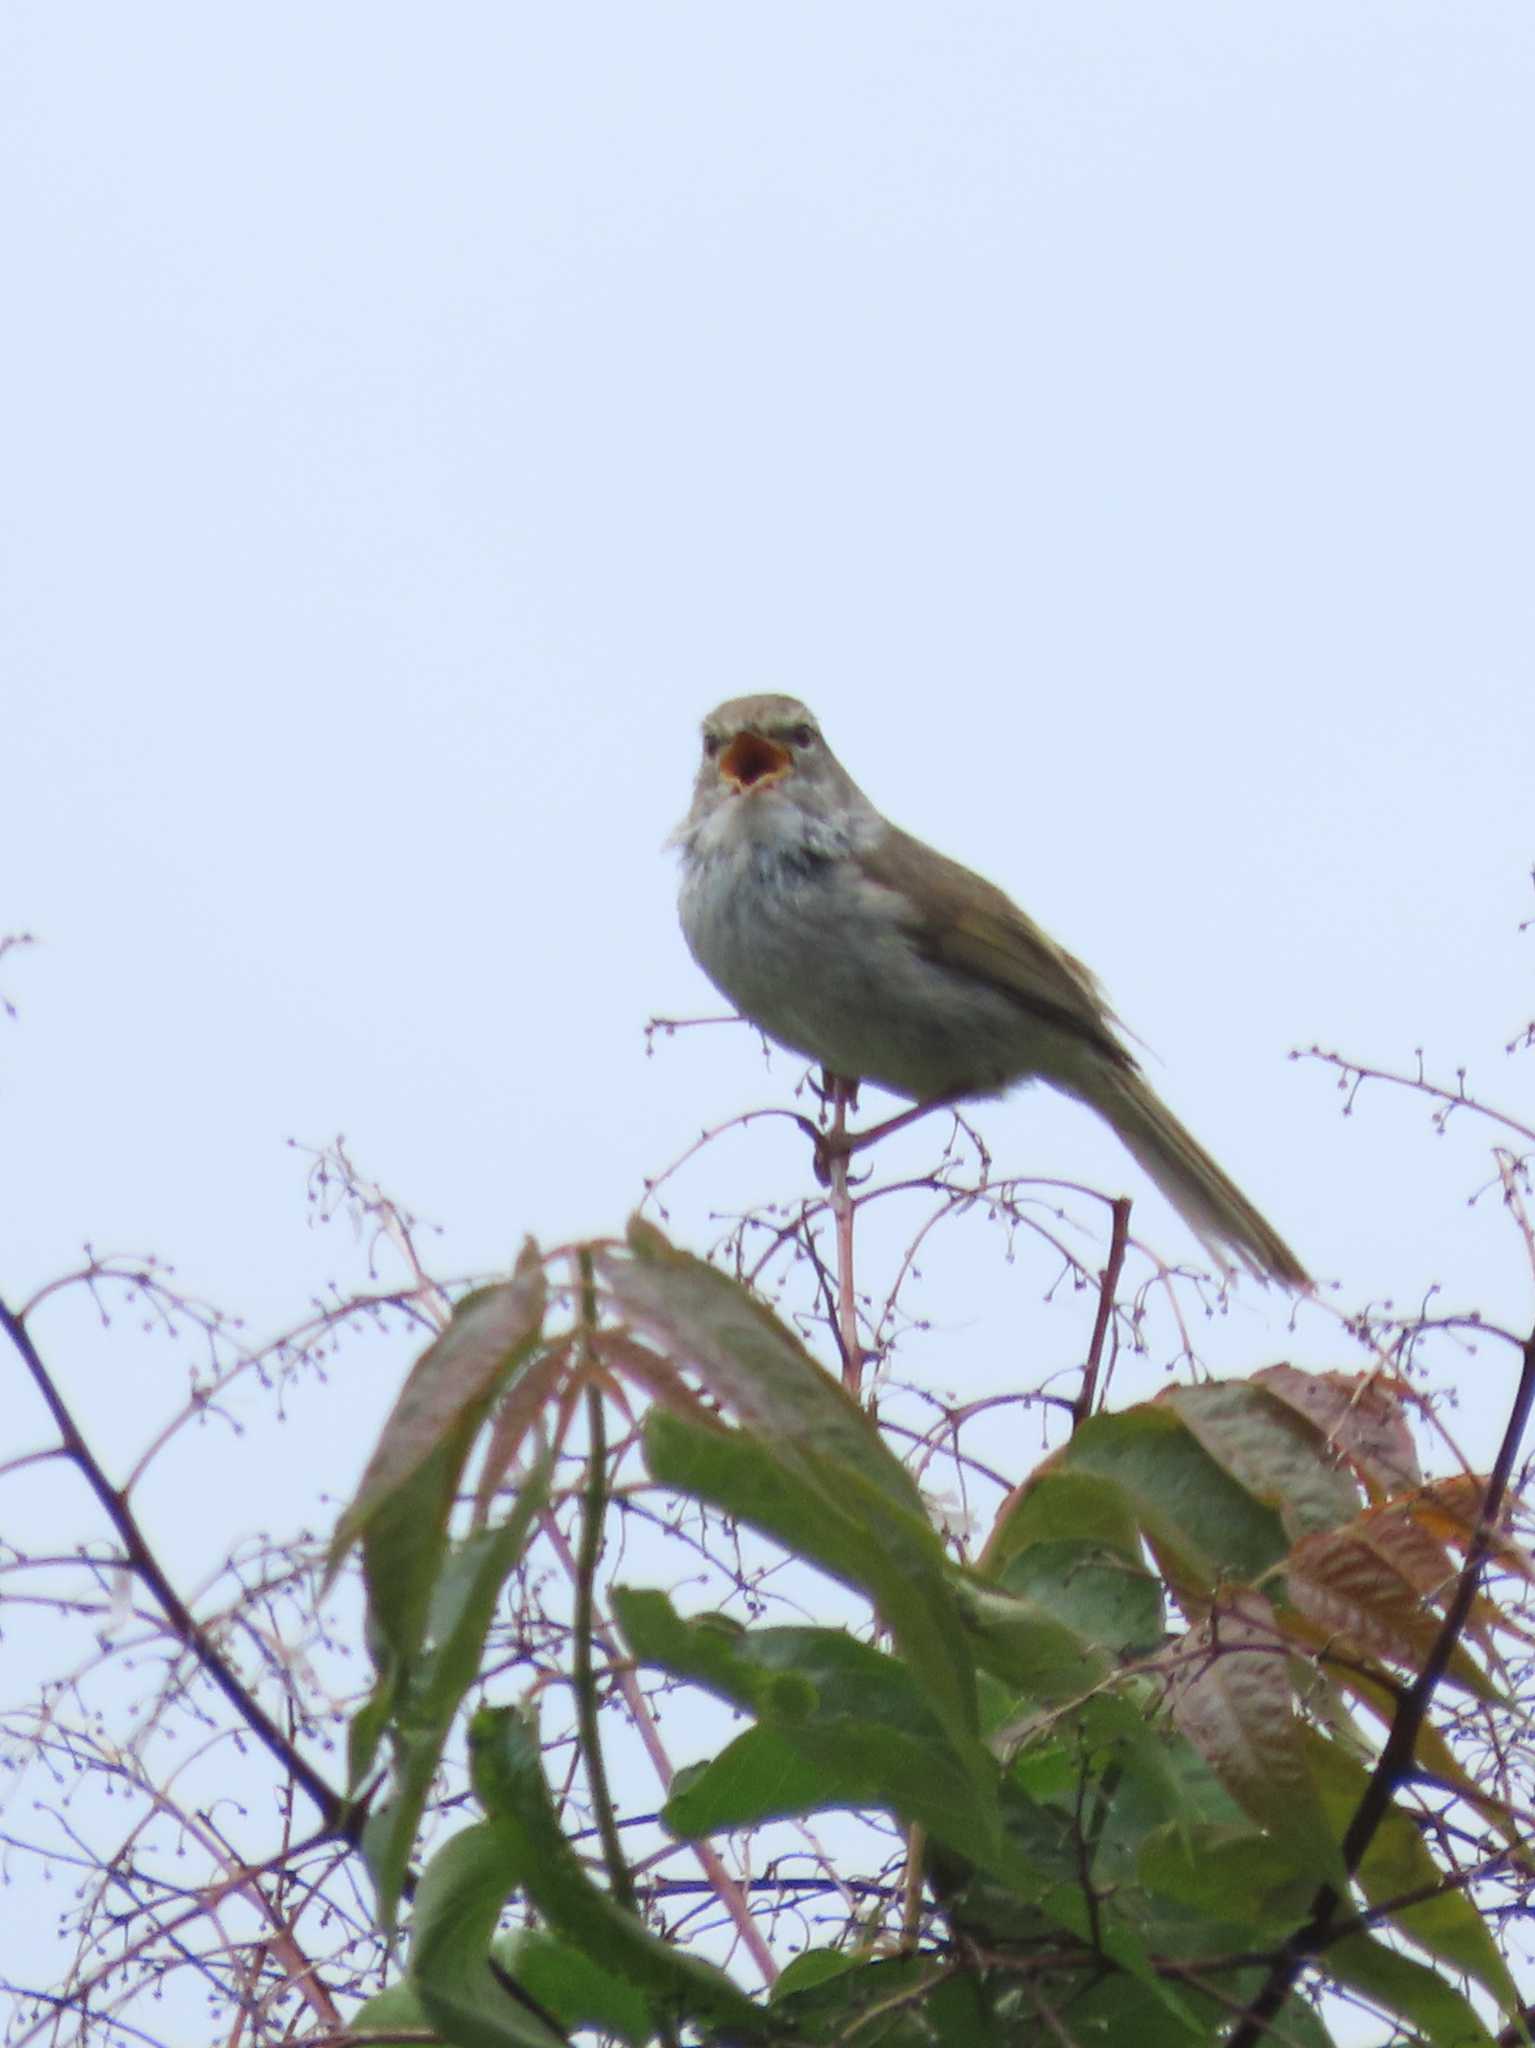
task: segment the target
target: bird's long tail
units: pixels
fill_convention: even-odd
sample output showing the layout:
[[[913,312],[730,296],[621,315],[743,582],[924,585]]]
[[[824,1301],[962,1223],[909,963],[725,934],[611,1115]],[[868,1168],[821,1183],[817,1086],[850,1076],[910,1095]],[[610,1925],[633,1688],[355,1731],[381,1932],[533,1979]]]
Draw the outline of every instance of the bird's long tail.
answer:
[[[1072,1090],[1110,1124],[1127,1148],[1225,1271],[1231,1272],[1230,1253],[1259,1278],[1271,1278],[1294,1290],[1309,1290],[1312,1283],[1297,1257],[1212,1157],[1160,1101],[1136,1067],[1102,1067]]]

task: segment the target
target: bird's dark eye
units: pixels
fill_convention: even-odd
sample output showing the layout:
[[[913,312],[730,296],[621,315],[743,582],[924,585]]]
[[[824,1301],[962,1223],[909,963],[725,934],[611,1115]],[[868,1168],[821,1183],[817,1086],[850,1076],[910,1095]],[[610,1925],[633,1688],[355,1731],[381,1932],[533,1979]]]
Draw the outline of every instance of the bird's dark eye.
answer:
[[[789,735],[791,742],[796,748],[805,749],[813,745],[818,735],[814,727],[807,724],[801,724],[792,729]]]
[[[703,738],[703,751],[706,758],[713,758],[718,752],[721,744],[720,737],[713,733],[704,733]]]

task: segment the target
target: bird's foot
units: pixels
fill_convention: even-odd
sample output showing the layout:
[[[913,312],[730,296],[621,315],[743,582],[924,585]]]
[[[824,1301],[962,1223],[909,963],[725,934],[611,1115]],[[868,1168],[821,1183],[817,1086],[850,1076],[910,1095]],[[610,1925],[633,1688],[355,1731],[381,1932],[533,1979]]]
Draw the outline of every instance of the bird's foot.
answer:
[[[964,1097],[959,1093],[939,1095],[859,1132],[846,1129],[845,1116],[849,1102],[856,1099],[856,1084],[847,1084],[828,1074],[826,1096],[836,1104],[836,1120],[830,1129],[815,1130],[814,1168],[817,1180],[823,1186],[829,1185],[833,1167],[860,1151],[937,1110],[951,1107]]]
[[[847,1129],[847,1116],[857,1106],[858,1082],[824,1068],[818,1090],[823,1104],[830,1106],[832,1117],[831,1126],[817,1128],[814,1135],[814,1169],[818,1182],[823,1186],[831,1186],[835,1169],[845,1163],[857,1146],[857,1137]]]
[[[816,1130],[812,1132],[814,1146],[813,1167],[817,1182],[824,1187],[831,1186],[834,1169],[840,1164],[844,1164],[857,1147],[857,1135],[844,1130]]]

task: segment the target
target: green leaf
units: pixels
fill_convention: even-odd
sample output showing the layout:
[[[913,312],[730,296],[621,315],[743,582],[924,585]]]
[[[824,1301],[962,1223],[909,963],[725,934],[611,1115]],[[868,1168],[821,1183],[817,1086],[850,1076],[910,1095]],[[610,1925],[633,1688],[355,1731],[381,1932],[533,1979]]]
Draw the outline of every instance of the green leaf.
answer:
[[[1382,1906],[1399,1897],[1439,1886],[1438,1894],[1394,1912],[1389,1923],[1430,1955],[1480,1982],[1512,2019],[1521,2011],[1520,1995],[1483,1918],[1451,1876],[1435,1861],[1418,1826],[1402,1808],[1393,1805],[1386,1813],[1360,1864],[1356,1879],[1372,1906]],[[1306,1748],[1312,1774],[1340,1839],[1364,1795],[1372,1774],[1360,1761],[1312,1730],[1306,1731]]]
[[[399,1660],[392,1658],[381,1643],[375,1647],[379,1669],[373,1692],[351,1717],[347,1736],[349,1790],[355,1797],[369,1773],[386,1730],[400,1676]]]
[[[1070,1540],[1103,1549],[1138,1564],[1142,1554],[1139,1527],[1126,1495],[1118,1485],[1088,1472],[1053,1463],[1039,1469],[1010,1500],[1006,1514],[995,1527],[987,1545],[983,1569],[1000,1574],[1015,1554],[1036,1543]]]
[[[1142,1681],[1128,1676],[1117,1690],[1106,1689],[1083,1704],[1070,1725],[1099,1775],[1112,1770],[1128,1778],[1138,1789],[1148,1811],[1158,1821],[1164,1817],[1182,1817],[1195,1811],[1195,1794],[1190,1785],[1190,1776],[1197,1776],[1199,1795],[1207,1789],[1208,1774],[1194,1752],[1166,1728],[1149,1717],[1155,1690]]]
[[[775,2005],[790,1996],[829,1982],[865,1965],[869,1957],[856,1951],[822,1948],[813,1948],[801,1952],[784,1967],[771,1988],[770,1999]]]
[[[515,1995],[497,1979],[488,1960],[491,1938],[517,1874],[516,1843],[494,1822],[468,1828],[445,1844],[423,1871],[415,1899],[410,1983],[430,2021],[454,2048],[567,2048],[565,2034],[531,2002]]]
[[[465,1419],[480,1420],[509,1370],[539,1343],[547,1291],[540,1253],[530,1237],[525,1243],[510,1281],[482,1289],[458,1304],[446,1330],[425,1350],[412,1369],[379,1438],[352,1503],[340,1519],[328,1553],[325,1584],[329,1584],[347,1552],[368,1527],[382,1505],[397,1496],[425,1464],[462,1437]]]
[[[374,1809],[364,1830],[363,1852],[378,1893],[378,1922],[386,1934],[392,1930],[408,1860],[451,1724],[467,1691],[476,1682],[485,1641],[504,1582],[521,1559],[533,1522],[546,1501],[550,1462],[546,1459],[523,1487],[508,1519],[497,1527],[480,1530],[449,1550],[430,1602],[424,1653],[379,1682],[387,1694],[394,1758],[394,1780],[388,1800]]]
[[[924,1517],[895,1503],[856,1469],[840,1469],[807,1446],[786,1457],[783,1446],[737,1429],[707,1429],[658,1408],[647,1419],[644,1436],[646,1462],[657,1480],[693,1497],[705,1500],[773,1537],[791,1552],[866,1594],[893,1635],[897,1648],[957,1744],[969,1743],[978,1726],[973,1653],[941,1541]]]
[[[361,1537],[364,1582],[367,1595],[366,1639],[382,1681],[396,1682],[419,1648],[426,1626],[432,1595],[447,1549],[448,1525],[460,1473],[478,1423],[476,1418],[466,1418],[450,1440],[443,1444],[397,1490],[373,1509]]]
[[[782,1729],[755,1724],[738,1736],[715,1758],[677,1773],[661,1815],[663,1824],[682,1839],[699,1840],[714,1834],[734,1832],[774,1820],[801,1817],[829,1810],[884,1805],[860,1759],[831,1755],[813,1756]]]
[[[1303,1993],[1294,1992],[1286,1999],[1270,2028],[1274,2048],[1336,2048],[1333,2039],[1316,2008]],[[1250,1997],[1257,1986],[1255,1980],[1245,1994]],[[1247,1980],[1238,1978],[1236,1987],[1240,1990]]]
[[[1017,2048],[1018,2033],[996,2010],[996,1986],[975,1972],[956,1973],[935,1984],[922,2003],[920,2015],[934,2048]]]
[[[478,1530],[452,1549],[434,1590],[428,1617],[427,1650],[412,1675],[401,1717],[412,1729],[442,1733],[478,1673],[482,1651],[502,1586],[523,1557],[533,1524],[546,1504],[553,1459],[547,1455],[527,1477],[506,1520],[499,1525]]]
[[[1147,1836],[1170,1822],[1185,1832],[1218,1809],[1221,1820],[1237,1821],[1239,1812],[1191,1747],[1166,1725],[1146,1718],[1151,1699],[1139,1681],[1129,1680],[1121,1690],[1104,1689],[1068,1713],[1043,1717],[1040,1733],[1026,1736],[1011,1765],[1011,1778],[1039,1802],[1053,1804],[1068,1814],[1077,1833],[1087,1813],[1094,1838],[1093,1876],[1100,1889],[1113,1891],[1118,1905],[1139,1924],[1142,1915],[1134,1894],[1137,1860]]]
[[[1035,1601],[979,1581],[956,1581],[963,1609],[971,1629],[977,1660],[985,1670],[1015,1686],[1028,1701],[1053,1702],[1077,1697],[1103,1679],[1114,1666],[1106,1652]]]
[[[1000,1784],[997,1804],[1003,1832],[1002,1852],[986,1867],[960,1868],[931,1841],[930,1880],[957,1933],[988,1947],[1032,1946],[1052,1938],[1049,1921],[1066,1927],[1090,1944],[1092,1949],[1147,1985],[1156,2001],[1183,2017],[1188,2010],[1182,1989],[1163,1979],[1145,1941],[1142,1896],[1109,1873],[1103,1841],[1089,1859],[1093,1880],[1092,1904],[1085,1893],[1083,1828],[1095,1826],[1102,1799],[1114,1800],[1114,1777],[1141,1777],[1138,1768],[1126,1773],[1120,1765],[1127,1749],[1111,1737],[1102,1751],[1092,1739],[1077,1762],[1075,1786],[1057,1780],[1045,1795],[1036,1798],[1028,1787],[1025,1757]],[[1046,1744],[1047,1750],[1065,1747],[1063,1740]]]
[[[580,1953],[599,1959],[605,1968],[642,1992],[658,2011],[737,2031],[751,2040],[770,2030],[763,2011],[720,1971],[651,1934],[639,1920],[593,1883],[561,1828],[542,1771],[536,1729],[513,1709],[482,1709],[471,1722],[469,1736],[472,1782],[489,1819],[505,1888],[523,1890],[553,1934]]]
[[[1209,1455],[1256,1499],[1278,1510],[1292,1539],[1319,1529],[1333,1529],[1352,1519],[1362,1505],[1358,1488],[1337,1461],[1321,1431],[1275,1393],[1260,1385],[1237,1380],[1169,1388],[1157,1397],[1158,1404],[1171,1408]]]
[[[1491,2037],[1467,1999],[1435,1971],[1360,1932],[1328,1945],[1316,1963],[1323,1974],[1374,2002],[1408,2023],[1434,2048],[1495,2048]]]
[[[1078,2048],[1187,2048],[1216,2039],[1216,2022],[1230,2010],[1196,1988],[1186,1989],[1179,2007],[1171,2006],[1153,1986],[1121,1973],[1090,1978],[1081,1992],[1054,1997],[1042,1990],[1056,2027],[1047,2030],[1038,2022],[1038,2003],[1033,2004],[1034,2027],[1026,2038],[1041,2045],[1052,2041]],[[1026,2022],[1031,2008],[1025,1993],[1012,2002],[1020,2018]]]
[[[404,2033],[433,2030],[415,1987],[407,1981],[400,1981],[371,1996],[351,2018],[350,2027],[356,2033],[373,2033],[387,2037],[393,2029]]]
[[[506,1969],[568,2032],[595,2028],[640,2048],[654,2038],[653,2019],[646,1999],[622,1978],[605,1968],[600,1961],[541,1929],[527,1929],[493,1943],[493,1953]]]
[[[1329,1822],[1308,1766],[1301,1726],[1295,1714],[1286,1648],[1267,1599],[1252,1589],[1229,1594],[1185,1643],[1185,1672],[1171,1693],[1173,1720],[1240,1807],[1273,1837],[1286,1860],[1303,1874],[1344,1883],[1338,1835]]]
[[[1052,1613],[1092,1643],[1121,1657],[1142,1657],[1157,1648],[1167,1631],[1167,1609],[1163,1604],[1163,1584],[1137,1560],[1074,1536],[1033,1543],[1015,1554],[998,1577],[1002,1586]]]
[[[747,1823],[754,1803],[760,1819],[835,1805],[878,1808],[925,1827],[965,1855],[984,1861],[997,1853],[998,1837],[992,1802],[997,1766],[974,1738],[960,1752],[902,1663],[840,1630],[795,1627],[729,1632],[708,1621],[687,1623],[661,1592],[614,1588],[613,1615],[636,1658],[700,1685],[758,1716],[763,1725],[737,1741],[668,1803],[666,1822],[688,1836]]]
[[[999,1586],[1046,1612],[1090,1644],[1118,1655],[1144,1655],[1160,1644],[1165,1632],[1166,1618],[1160,1581],[1135,1557],[1088,1540],[1067,1538],[1037,1540],[1012,1555],[998,1574]]]
[[[1137,1880],[1151,1891],[1207,1915],[1212,1922],[1245,1924],[1255,1932],[1249,1947],[1281,1938],[1308,1918],[1316,1880],[1293,1872],[1271,1839],[1245,1826],[1198,1823],[1191,1826],[1170,1823],[1150,1833],[1142,1844],[1136,1867]]]
[[[722,1630],[711,1621],[689,1624],[660,1592],[614,1589],[614,1615],[637,1658],[695,1682],[763,1718],[710,1765],[688,1775],[665,1809],[664,1819],[684,1836],[832,1805],[881,1809],[906,1823],[916,1822],[951,1853],[1079,1937],[1097,1936],[1106,1955],[1150,1975],[1150,1965],[1131,1932],[1115,1925],[1111,1915],[1096,1928],[1083,1899],[1073,1816],[1049,1813],[998,1776],[996,1764],[976,1742],[960,1753],[898,1661],[840,1631],[806,1629]]]
[[[973,1734],[978,1724],[973,1663],[949,1587],[946,1555],[911,1477],[886,1446],[872,1420],[767,1307],[736,1281],[670,1244],[653,1225],[634,1219],[627,1253],[600,1251],[595,1263],[614,1301],[628,1319],[690,1370],[743,1427],[713,1431],[658,1409],[647,1427],[647,1456],[658,1477],[734,1512],[869,1595],[945,1721],[956,1734]]]
[[[682,1619],[666,1594],[652,1589],[613,1588],[612,1609],[637,1658],[692,1679],[753,1712],[793,1726],[861,1719],[874,1721],[927,1743],[947,1741],[942,1725],[900,1661],[842,1629],[793,1626],[753,1629],[722,1629],[711,1614],[692,1621]],[[978,1742],[972,1746],[976,1773],[989,1775],[991,1762]]]
[[[1115,1487],[1177,1593],[1198,1602],[1209,1598],[1224,1580],[1254,1580],[1284,1557],[1290,1547],[1282,1519],[1209,1456],[1176,1413],[1167,1407],[1145,1404],[1124,1412],[1090,1417],[1046,1469],[1090,1474]]]
[[[844,1970],[814,1975],[811,1982],[791,1981],[798,1964],[790,1963],[775,1988],[772,2011],[789,2030],[787,2039],[794,2044],[848,2044],[848,2048],[935,2048],[935,2037],[927,2023],[928,2001],[949,1973],[944,1965],[926,1957],[880,1958],[853,1956]],[[804,1959],[807,1963],[826,1951],[810,1951]]]
[[[857,1475],[892,1507],[926,1521],[918,1489],[903,1465],[891,1454],[868,1415],[770,1310],[737,1281],[673,1245],[652,1225],[637,1217],[629,1224],[629,1252],[597,1251],[596,1268],[625,1316],[698,1374],[721,1405],[789,1464],[810,1452],[817,1474]]]

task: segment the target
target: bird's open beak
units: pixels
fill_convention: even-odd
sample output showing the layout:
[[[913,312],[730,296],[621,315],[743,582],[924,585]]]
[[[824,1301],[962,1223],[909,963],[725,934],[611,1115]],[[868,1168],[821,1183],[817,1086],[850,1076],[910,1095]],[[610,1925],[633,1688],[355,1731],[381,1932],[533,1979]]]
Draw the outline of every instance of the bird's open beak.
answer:
[[[720,776],[738,792],[765,787],[779,781],[792,764],[792,755],[789,750],[754,732],[744,731],[737,734],[719,757]]]

